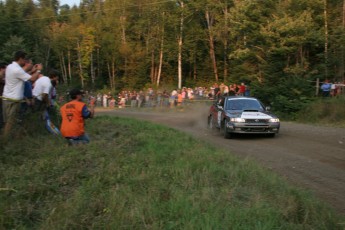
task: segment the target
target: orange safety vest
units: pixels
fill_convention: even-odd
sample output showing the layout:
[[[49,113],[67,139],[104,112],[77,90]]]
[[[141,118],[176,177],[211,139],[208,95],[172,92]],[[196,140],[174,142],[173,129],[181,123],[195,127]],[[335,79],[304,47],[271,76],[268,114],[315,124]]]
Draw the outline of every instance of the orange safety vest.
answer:
[[[183,97],[181,93],[179,95],[178,93],[178,98],[177,102],[180,103],[184,102],[183,101]]]
[[[60,110],[62,118],[61,128],[60,129],[62,136],[67,137],[77,137],[83,135],[84,135],[84,119],[82,115],[82,110],[85,105],[85,103],[75,100],[72,101],[68,103],[67,103],[60,108]]]

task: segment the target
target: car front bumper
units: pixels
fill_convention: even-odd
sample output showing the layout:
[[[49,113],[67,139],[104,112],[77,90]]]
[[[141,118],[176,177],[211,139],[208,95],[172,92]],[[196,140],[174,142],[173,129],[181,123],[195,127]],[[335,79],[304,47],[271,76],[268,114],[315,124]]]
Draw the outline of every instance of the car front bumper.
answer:
[[[228,122],[227,125],[227,131],[233,133],[245,133],[262,134],[279,133],[280,125],[280,123],[256,124],[258,123],[236,123]]]

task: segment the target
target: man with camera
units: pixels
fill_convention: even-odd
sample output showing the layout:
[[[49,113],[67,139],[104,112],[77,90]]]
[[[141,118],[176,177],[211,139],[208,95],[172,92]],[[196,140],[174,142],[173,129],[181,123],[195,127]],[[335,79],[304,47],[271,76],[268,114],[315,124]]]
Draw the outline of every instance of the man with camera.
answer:
[[[2,99],[3,101],[3,117],[5,125],[4,130],[4,136],[7,137],[12,129],[13,124],[15,123],[19,113],[21,104],[23,100],[24,94],[24,85],[25,81],[30,81],[34,82],[38,77],[42,69],[42,64],[37,64],[32,67],[31,71],[31,75],[25,72],[26,71],[22,68],[28,60],[27,55],[24,51],[17,51],[14,55],[14,60],[6,69],[4,90]]]

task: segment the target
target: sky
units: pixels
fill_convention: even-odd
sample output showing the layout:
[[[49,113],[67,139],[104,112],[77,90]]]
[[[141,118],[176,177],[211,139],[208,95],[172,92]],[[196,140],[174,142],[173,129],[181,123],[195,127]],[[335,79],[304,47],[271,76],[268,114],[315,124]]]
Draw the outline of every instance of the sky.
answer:
[[[60,1],[60,6],[66,4],[68,4],[71,8],[74,4],[75,5],[79,6],[80,2],[80,0],[60,0],[59,3]]]

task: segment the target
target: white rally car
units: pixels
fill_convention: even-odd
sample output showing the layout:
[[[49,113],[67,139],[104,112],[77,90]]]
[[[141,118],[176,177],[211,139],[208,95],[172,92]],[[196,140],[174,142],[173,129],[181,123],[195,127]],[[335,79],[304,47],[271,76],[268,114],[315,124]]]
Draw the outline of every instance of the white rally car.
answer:
[[[211,107],[209,112],[208,121],[208,127],[211,129],[215,128],[219,128],[223,133],[225,138],[231,138],[233,133],[240,133],[263,134],[273,137],[279,132],[280,126],[280,122],[278,118],[273,114],[269,111],[269,107],[265,107],[258,99],[251,97],[245,97],[229,96],[221,99],[215,102]]]

